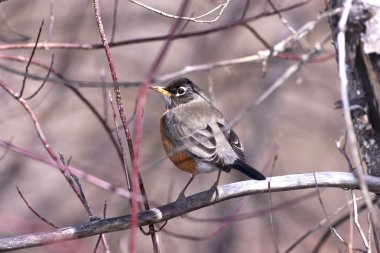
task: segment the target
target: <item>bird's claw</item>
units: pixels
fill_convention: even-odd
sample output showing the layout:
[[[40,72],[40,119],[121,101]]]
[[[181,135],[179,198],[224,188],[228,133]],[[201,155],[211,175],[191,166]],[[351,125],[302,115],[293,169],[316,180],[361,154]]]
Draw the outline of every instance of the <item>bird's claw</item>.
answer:
[[[185,195],[182,191],[182,193],[180,193],[176,201],[179,201],[185,199]]]

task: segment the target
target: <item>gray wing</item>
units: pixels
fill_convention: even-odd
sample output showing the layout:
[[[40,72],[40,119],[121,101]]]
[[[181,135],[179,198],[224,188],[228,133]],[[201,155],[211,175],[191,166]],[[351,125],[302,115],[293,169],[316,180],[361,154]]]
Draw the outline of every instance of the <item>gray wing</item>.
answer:
[[[183,124],[178,120],[176,118],[165,115],[163,119],[165,121],[164,128],[165,135],[174,143],[177,148],[174,152],[184,151],[187,155],[195,159],[200,160],[211,163],[218,167],[222,168],[224,164],[222,159],[217,155],[216,144],[216,140],[213,133],[212,129],[207,123],[200,127],[193,129]]]
[[[237,135],[230,127],[227,123],[226,121],[219,121],[217,123],[219,127],[222,131],[224,135],[230,144],[233,149],[240,159],[245,160],[244,149],[242,144],[239,139]]]

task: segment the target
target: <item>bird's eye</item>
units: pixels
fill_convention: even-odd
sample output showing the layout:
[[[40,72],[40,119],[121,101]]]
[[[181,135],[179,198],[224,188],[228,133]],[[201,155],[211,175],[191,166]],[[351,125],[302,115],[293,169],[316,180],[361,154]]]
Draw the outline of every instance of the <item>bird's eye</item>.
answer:
[[[177,95],[180,95],[178,96],[185,94],[186,90],[187,89],[183,87],[179,87],[177,91]]]

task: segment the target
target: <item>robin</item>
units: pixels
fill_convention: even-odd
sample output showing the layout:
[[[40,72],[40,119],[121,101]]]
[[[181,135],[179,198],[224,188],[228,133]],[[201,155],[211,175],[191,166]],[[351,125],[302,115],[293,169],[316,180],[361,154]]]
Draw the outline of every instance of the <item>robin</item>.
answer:
[[[265,176],[245,162],[244,149],[237,135],[229,126],[227,121],[220,111],[213,106],[207,96],[202,92],[200,88],[187,78],[179,78],[169,83],[166,87],[156,86],[149,87],[164,96],[166,103],[166,110],[161,118],[160,123],[161,136],[164,148],[171,161],[180,169],[191,174],[191,178],[180,193],[178,199],[182,199],[185,197],[184,193],[197,174],[207,173],[215,171],[218,171],[218,177],[212,188],[215,190],[219,182],[221,171],[230,172],[231,169],[236,169],[252,179],[259,180],[266,180]]]

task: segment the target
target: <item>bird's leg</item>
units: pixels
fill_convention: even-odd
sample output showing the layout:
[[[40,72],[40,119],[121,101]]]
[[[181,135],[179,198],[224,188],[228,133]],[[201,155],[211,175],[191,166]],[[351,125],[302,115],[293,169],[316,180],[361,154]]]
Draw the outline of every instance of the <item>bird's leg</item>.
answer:
[[[219,196],[218,188],[220,175],[222,172],[222,170],[219,170],[218,173],[218,177],[217,177],[215,182],[211,187],[210,189],[214,191],[215,191],[216,194],[215,199],[216,200],[218,200]]]
[[[185,198],[185,194],[184,194],[186,190],[190,184],[193,180],[195,176],[195,175],[192,174],[190,179],[187,183],[183,189],[180,193],[177,199],[178,200],[176,201],[181,200]]]
[[[212,191],[213,189],[216,193],[216,197],[215,200],[217,200],[219,195],[218,192],[217,187],[219,184],[219,180],[221,175],[221,171],[219,168],[217,179],[211,188]]]
[[[211,189],[216,190],[217,190],[217,186],[219,185],[219,181],[221,174],[221,170],[219,170],[218,173],[217,179],[211,188]]]

